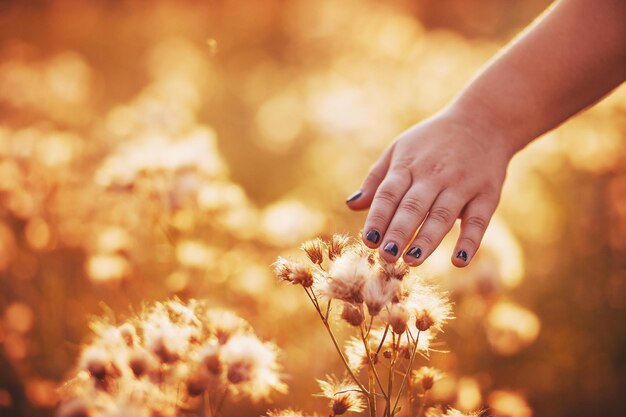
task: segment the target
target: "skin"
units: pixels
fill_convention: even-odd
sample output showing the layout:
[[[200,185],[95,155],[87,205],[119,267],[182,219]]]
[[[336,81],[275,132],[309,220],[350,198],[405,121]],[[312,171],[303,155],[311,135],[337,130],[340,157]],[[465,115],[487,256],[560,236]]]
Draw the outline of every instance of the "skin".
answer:
[[[451,229],[457,217],[461,219],[461,230],[452,258],[453,266],[464,267],[470,263],[478,248],[491,218],[498,204],[508,165],[514,154],[536,138],[602,98],[626,79],[626,0],[562,0],[554,4],[552,8],[493,59],[461,93],[457,98],[437,114],[400,134],[373,165],[360,190],[346,202],[352,210],[369,210],[363,231],[363,241],[369,248],[379,248],[381,256],[388,261],[394,262],[402,256],[409,265],[419,266],[436,248]],[[372,230],[381,235],[377,243],[367,239]],[[417,257],[415,248],[421,249],[421,256]],[[397,245],[397,253],[393,255],[393,245]]]

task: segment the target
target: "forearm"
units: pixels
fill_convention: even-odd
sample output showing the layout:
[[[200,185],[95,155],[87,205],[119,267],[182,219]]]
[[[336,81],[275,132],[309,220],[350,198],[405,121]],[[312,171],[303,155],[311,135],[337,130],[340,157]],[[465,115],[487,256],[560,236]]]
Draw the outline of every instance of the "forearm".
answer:
[[[449,111],[480,124],[502,141],[511,153],[518,151],[535,138],[557,126],[571,116],[600,99],[626,79],[626,0],[562,0],[490,63],[450,106]]]

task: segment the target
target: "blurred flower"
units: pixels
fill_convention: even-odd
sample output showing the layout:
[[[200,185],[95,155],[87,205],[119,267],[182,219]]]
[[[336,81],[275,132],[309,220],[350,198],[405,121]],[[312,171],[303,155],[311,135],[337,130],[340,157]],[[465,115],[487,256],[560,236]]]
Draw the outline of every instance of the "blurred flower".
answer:
[[[107,415],[114,410],[121,415],[174,415],[183,407],[187,406],[189,399],[179,395],[179,385],[184,384],[190,397],[202,394],[217,395],[216,389],[231,391],[239,397],[246,397],[256,401],[269,398],[272,393],[286,391],[276,358],[278,351],[275,345],[260,341],[246,322],[230,312],[209,309],[206,303],[192,300],[186,304],[174,300],[156,304],[121,326],[113,326],[96,320],[92,325],[96,336],[93,342],[82,349],[78,368],[73,377],[66,382],[61,391],[64,401],[59,409],[59,416]]]
[[[540,322],[538,318],[535,314],[528,310],[511,302],[504,301],[500,301],[491,308],[486,318],[487,336],[492,349],[497,353],[503,355],[513,355],[534,342],[538,335],[540,330]]]
[[[487,400],[491,414],[495,417],[532,417],[533,413],[528,403],[524,397],[518,393],[512,392],[511,391],[497,390],[490,393]]]

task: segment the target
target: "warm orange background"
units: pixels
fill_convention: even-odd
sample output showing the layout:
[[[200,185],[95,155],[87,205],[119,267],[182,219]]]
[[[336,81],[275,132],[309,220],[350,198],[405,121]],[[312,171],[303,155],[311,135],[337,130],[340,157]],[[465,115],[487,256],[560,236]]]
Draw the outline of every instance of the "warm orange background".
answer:
[[[0,416],[51,416],[56,402],[55,388],[75,364],[79,345],[89,337],[88,323],[93,314],[122,318],[143,303],[173,296],[207,298],[217,306],[229,307],[251,322],[259,335],[279,344],[291,392],[269,404],[227,405],[226,415],[260,415],[269,407],[292,407],[324,413],[325,402],[310,395],[318,391],[314,380],[339,367],[311,307],[298,289],[277,283],[268,267],[278,254],[289,255],[306,238],[338,232],[357,233],[365,216],[347,212],[342,200],[358,187],[370,164],[399,131],[435,112],[457,93],[483,63],[548,5],[549,1],[388,1],[358,0],[161,1],[2,1],[0,10]],[[626,90],[621,88],[601,104],[531,145],[513,160],[497,215],[472,268],[453,271],[448,261],[453,241],[447,241],[420,272],[438,277],[453,295],[456,319],[448,327],[440,348],[448,354],[433,353],[432,363],[450,375],[438,391],[442,402],[464,409],[494,406],[497,391],[512,391],[518,400],[525,397],[537,416],[625,416],[623,392],[626,385]],[[508,406],[514,416],[529,416],[524,406]]]

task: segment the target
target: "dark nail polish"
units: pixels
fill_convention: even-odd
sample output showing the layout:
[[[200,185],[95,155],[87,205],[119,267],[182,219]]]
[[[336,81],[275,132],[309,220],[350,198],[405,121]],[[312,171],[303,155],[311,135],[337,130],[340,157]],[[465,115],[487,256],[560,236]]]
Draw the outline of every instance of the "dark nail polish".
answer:
[[[359,190],[351,195],[347,198],[346,203],[349,203],[355,201],[361,197],[363,193],[361,190]]]
[[[394,256],[396,256],[398,252],[398,247],[396,244],[392,242],[388,242],[384,247],[384,251],[393,255]]]
[[[368,232],[365,239],[375,244],[377,244],[380,238],[380,233],[374,230],[372,230]]]
[[[468,258],[468,255],[466,251],[464,250],[460,250],[457,254],[456,256],[457,258],[462,260],[465,262],[467,262]]]
[[[416,259],[418,259],[420,258],[422,254],[422,250],[418,247],[413,247],[408,250],[407,255],[412,257]]]

